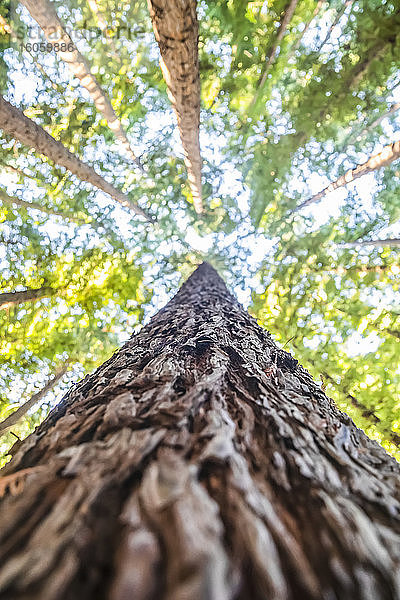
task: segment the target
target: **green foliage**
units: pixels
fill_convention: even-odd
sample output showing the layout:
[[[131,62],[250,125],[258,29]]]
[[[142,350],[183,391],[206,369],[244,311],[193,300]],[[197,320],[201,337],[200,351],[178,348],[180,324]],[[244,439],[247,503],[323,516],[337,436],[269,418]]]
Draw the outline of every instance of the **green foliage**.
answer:
[[[144,177],[124,155],[113,134],[84,91],[54,53],[27,52],[10,39],[0,47],[0,88],[7,98],[141,206],[158,216],[154,228],[112,204],[111,200],[9,137],[1,136],[2,187],[10,195],[41,206],[43,210],[0,203],[0,292],[45,287],[52,291],[42,298],[0,311],[0,383],[0,420],[9,414],[67,360],[70,369],[58,391],[105,360],[172,292],[201,260],[207,259],[225,275],[243,302],[251,302],[252,313],[319,379],[341,408],[349,412],[356,422],[394,454],[393,433],[400,434],[399,374],[396,357],[399,340],[399,253],[395,248],[345,248],[345,242],[399,236],[398,223],[400,216],[398,162],[338,194],[328,196],[312,209],[290,215],[296,205],[399,136],[399,116],[395,111],[375,126],[374,122],[399,100],[400,12],[398,2],[355,0],[345,5],[337,0],[325,1],[314,18],[316,0],[299,0],[262,86],[260,79],[288,2],[283,0],[259,1],[235,0],[199,1],[199,51],[202,91],[202,134],[204,214],[198,217],[193,208],[175,122],[161,73],[146,1],[97,0],[98,14],[93,13],[87,0],[55,1],[56,7],[103,88],[107,93],[148,173]],[[32,411],[12,432],[22,437],[39,423],[60,393]],[[0,14],[28,37],[29,16],[19,5],[11,16],[0,3]],[[4,450],[10,446],[15,436],[8,434],[2,440]]]

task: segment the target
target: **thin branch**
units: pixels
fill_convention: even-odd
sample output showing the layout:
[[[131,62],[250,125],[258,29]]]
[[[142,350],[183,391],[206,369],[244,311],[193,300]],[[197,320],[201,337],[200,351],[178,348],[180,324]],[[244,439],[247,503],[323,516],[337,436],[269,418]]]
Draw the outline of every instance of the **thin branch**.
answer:
[[[10,428],[14,426],[23,416],[51,390],[55,387],[55,386],[65,374],[68,366],[64,365],[47,381],[43,388],[34,394],[8,417],[0,422],[0,436],[8,432]]]
[[[388,247],[400,247],[400,238],[387,238],[389,239],[369,240],[362,240],[340,244],[341,247],[358,247],[365,246]]]
[[[87,224],[90,225],[93,223],[90,221],[85,221],[84,219],[80,219],[72,215],[67,214],[54,208],[49,208],[43,205],[38,202],[32,201],[26,201],[16,196],[11,196],[4,190],[0,188],[0,201],[9,206],[16,205],[23,208],[28,209],[36,210],[46,214],[51,215],[57,216],[77,224],[79,225],[83,225]]]
[[[278,31],[275,39],[266,57],[264,69],[257,85],[257,90],[248,109],[251,109],[256,103],[258,96],[266,81],[268,74],[270,68],[274,62],[277,50],[281,41],[292,18],[299,0],[290,0],[283,13]]]
[[[337,14],[334,20],[328,30],[324,39],[316,51],[318,53],[320,53],[325,44],[327,43],[330,38],[332,33],[338,24],[348,7],[349,6],[355,1],[353,0],[346,0]]]
[[[305,26],[301,32],[296,42],[292,47],[290,51],[286,56],[286,60],[287,62],[291,59],[298,49],[305,34],[310,27],[314,19],[318,14],[325,0],[318,0],[317,4],[310,19]]]

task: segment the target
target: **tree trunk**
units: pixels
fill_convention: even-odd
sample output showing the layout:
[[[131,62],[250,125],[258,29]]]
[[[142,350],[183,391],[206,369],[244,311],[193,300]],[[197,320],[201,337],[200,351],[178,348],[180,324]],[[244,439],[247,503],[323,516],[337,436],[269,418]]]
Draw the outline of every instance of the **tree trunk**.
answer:
[[[29,148],[33,148],[39,153],[46,156],[56,164],[64,167],[80,179],[89,183],[109,195],[123,206],[132,210],[137,214],[145,217],[148,222],[152,220],[144,210],[134,203],[123,193],[103,178],[91,167],[82,161],[32,120],[25,116],[22,111],[13,106],[0,95],[0,128]]]
[[[297,212],[309,205],[318,202],[329,193],[373,171],[384,167],[390,164],[400,158],[400,141],[385,146],[381,152],[371,157],[364,163],[358,166],[354,169],[349,170],[335,181],[331,183],[321,191],[315,194],[297,206],[293,212]]]
[[[42,29],[48,42],[52,44],[60,58],[67,64],[72,74],[78,78],[82,86],[87,90],[97,109],[105,118],[110,128],[126,152],[132,159],[135,165],[145,174],[144,168],[135,154],[130,144],[125,131],[113,108],[109,97],[101,87],[92,73],[89,64],[78,50],[57,14],[53,4],[50,0],[20,0],[27,9],[32,17]],[[63,43],[65,50],[58,49]]]
[[[30,437],[14,446],[12,460],[4,469],[0,482],[4,494],[0,514],[1,549],[0,598],[10,600],[134,599],[175,600],[290,600],[301,599],[380,600],[399,599],[400,523],[400,466],[338,410],[295,359],[275,345],[270,336],[241,307],[212,268],[203,263],[170,302],[114,356],[74,388]]]
[[[30,289],[26,289],[21,291],[17,291],[7,292],[0,293],[0,308],[3,309],[30,301],[35,301],[45,297],[48,297],[54,294],[54,290],[49,287],[40,287],[42,288]]]
[[[168,95],[177,117],[179,131],[184,152],[184,158],[195,209],[197,213],[202,213],[201,161],[199,135],[200,113],[200,86],[198,52],[198,26],[196,10],[196,0],[148,0],[148,5],[155,35],[161,54],[160,63],[161,69],[168,88]]]
[[[54,388],[67,371],[67,366],[62,366],[46,383],[39,391],[35,393],[4,420],[0,422],[0,436],[6,433],[25,416],[28,411],[36,404],[50,391]]]

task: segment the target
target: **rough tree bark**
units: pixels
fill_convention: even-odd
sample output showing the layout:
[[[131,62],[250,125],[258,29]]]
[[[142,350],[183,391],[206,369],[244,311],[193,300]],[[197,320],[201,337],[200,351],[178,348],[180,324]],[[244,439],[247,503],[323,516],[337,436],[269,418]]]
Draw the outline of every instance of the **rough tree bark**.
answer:
[[[353,169],[348,170],[347,172],[318,193],[312,196],[297,206],[293,212],[297,212],[309,205],[318,202],[329,193],[373,171],[384,167],[390,164],[400,158],[400,141],[397,141],[384,147],[382,151],[379,153],[370,157],[366,162]]]
[[[94,76],[87,61],[79,51],[57,14],[53,4],[50,0],[21,0],[22,4],[26,7],[30,14],[42,29],[48,42],[52,44],[60,58],[67,64],[72,74],[78,78],[82,86],[87,90],[97,109],[105,118],[110,128],[126,152],[132,159],[135,165],[145,174],[144,169],[131,146],[124,129],[112,106],[111,101]],[[92,8],[94,2],[89,4]],[[63,43],[65,50],[61,49]]]
[[[200,85],[198,51],[198,24],[196,10],[196,0],[148,0],[148,5],[155,35],[160,51],[160,66],[167,85],[168,95],[177,117],[179,131],[184,152],[184,158],[195,209],[197,213],[202,213],[201,161],[199,135],[200,115]]]
[[[55,290],[49,287],[44,286],[44,287],[32,289],[27,289],[19,291],[6,292],[0,293],[0,309],[5,309],[15,305],[21,304],[30,301],[36,301],[43,298],[48,297],[54,294]]]
[[[203,264],[164,308],[111,359],[73,388],[31,437],[16,444],[0,481],[4,493],[0,513],[0,598],[17,600],[128,599],[207,600],[250,599],[286,600],[303,599],[378,600],[399,599],[400,587],[400,466],[338,410],[295,359],[279,348],[228,292],[222,280],[210,266]]]
[[[146,218],[147,221],[152,221],[148,214],[136,204],[129,199],[126,195],[99,175],[92,167],[82,161],[32,120],[25,116],[23,112],[9,103],[0,95],[0,128],[29,148],[33,148],[39,153],[47,157],[56,164],[64,167],[80,179],[89,183],[106,193],[123,206]]]

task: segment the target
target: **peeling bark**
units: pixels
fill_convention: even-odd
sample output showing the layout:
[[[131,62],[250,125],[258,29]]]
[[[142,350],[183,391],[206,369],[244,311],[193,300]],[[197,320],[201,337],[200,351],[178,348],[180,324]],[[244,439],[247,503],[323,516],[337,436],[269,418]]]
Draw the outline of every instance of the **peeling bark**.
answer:
[[[197,213],[202,213],[201,161],[199,135],[200,115],[200,85],[198,51],[198,26],[196,10],[196,0],[148,0],[148,5],[155,35],[161,54],[160,65],[168,90],[168,94],[177,118],[179,131],[182,143],[190,188],[192,193],[194,207]]]
[[[309,198],[297,206],[293,212],[297,212],[309,205],[319,201],[331,192],[373,171],[384,167],[390,164],[400,158],[400,141],[385,146],[381,152],[372,156],[364,163],[358,166],[354,169],[349,170],[335,181],[330,183],[326,188]]]
[[[29,148],[33,148],[40,154],[44,155],[56,164],[64,167],[83,181],[87,182],[106,193],[123,206],[146,218],[147,221],[152,221],[148,214],[136,204],[129,199],[126,195],[103,178],[90,166],[73,154],[61,143],[54,138],[17,108],[13,106],[0,95],[0,127],[5,133],[10,135]]]
[[[83,87],[87,90],[97,109],[105,118],[110,128],[126,153],[130,156],[136,166],[145,174],[144,169],[131,146],[124,129],[112,106],[111,102],[107,94],[101,87],[93,74],[87,61],[78,50],[57,14],[53,4],[50,0],[21,0],[22,4],[26,7],[32,17],[42,29],[48,42],[54,46],[58,55],[68,66],[73,75],[77,77]],[[61,44],[65,44],[66,50],[59,50]],[[96,3],[90,2],[91,8]]]
[[[13,460],[4,468],[0,482],[4,495],[0,508],[0,599],[69,600],[77,598],[119,600],[201,600],[294,599],[395,600],[400,595],[400,466],[338,410],[291,355],[276,346],[269,335],[241,307],[212,268],[204,263],[165,307],[98,370],[74,387],[33,434],[13,447]]]

